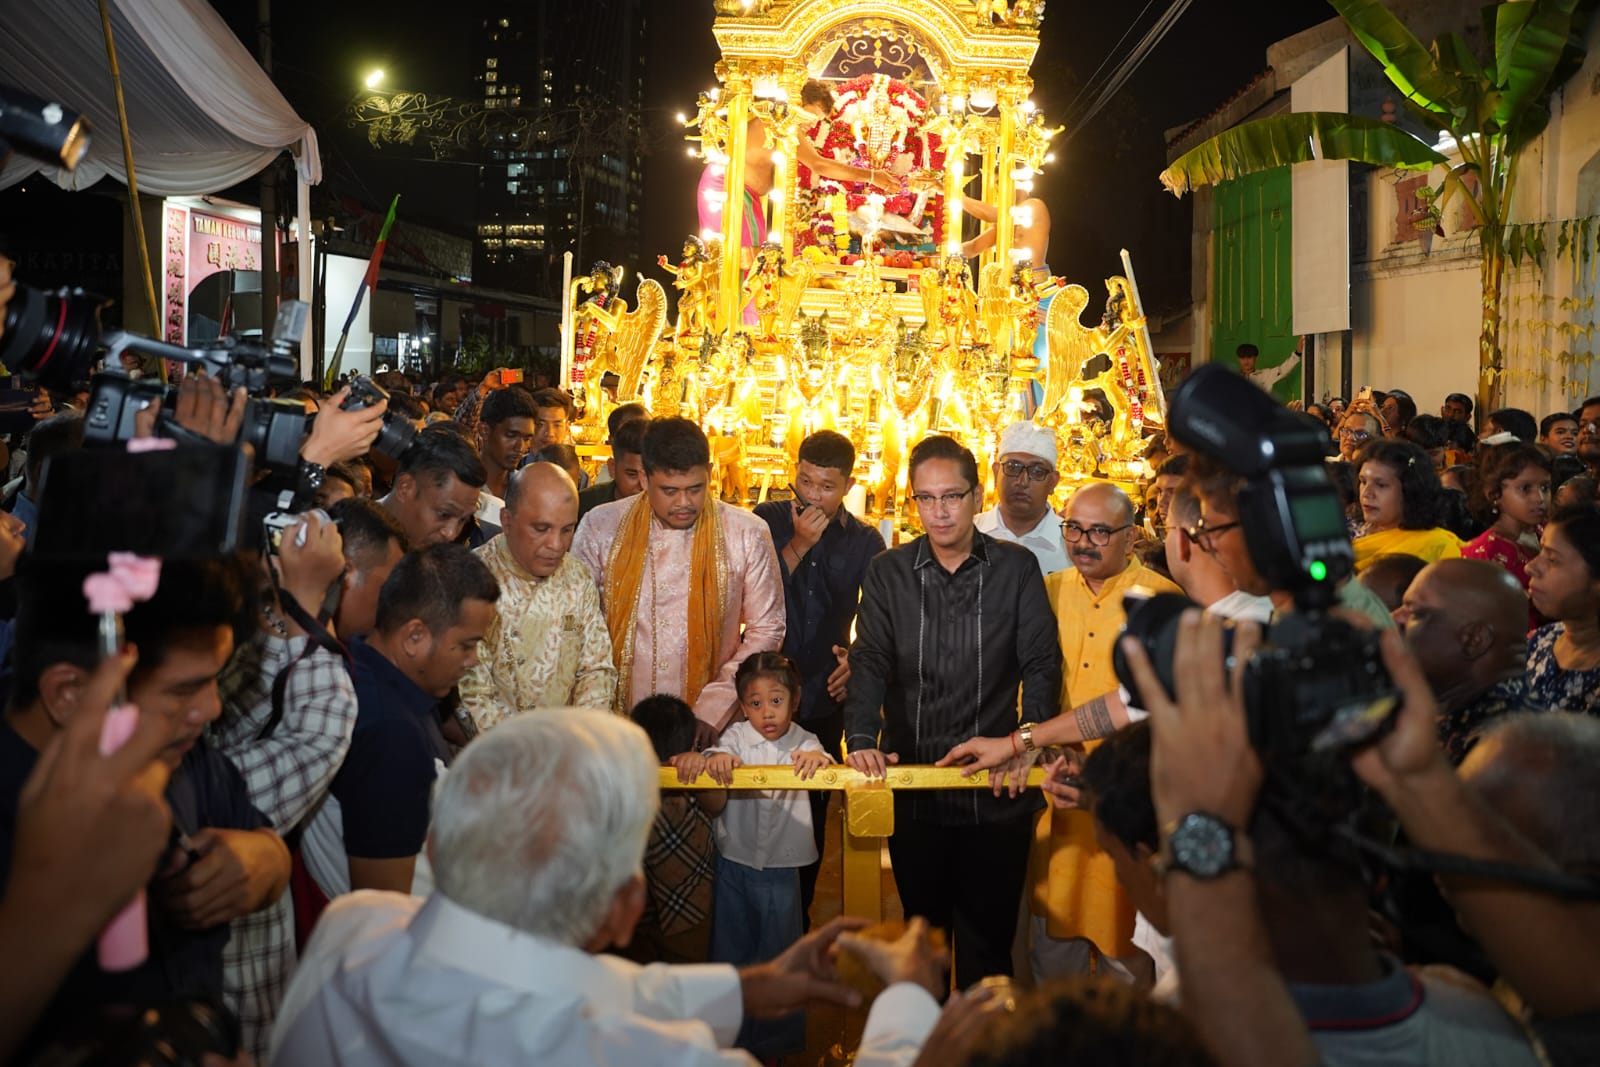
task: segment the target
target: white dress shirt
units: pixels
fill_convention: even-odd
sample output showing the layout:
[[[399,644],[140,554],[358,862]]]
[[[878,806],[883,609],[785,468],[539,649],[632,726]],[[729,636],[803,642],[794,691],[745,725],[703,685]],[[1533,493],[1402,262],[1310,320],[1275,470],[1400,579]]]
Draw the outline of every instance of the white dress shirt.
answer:
[[[753,1067],[755,1061],[741,1051],[721,1049],[733,1041],[744,1015],[738,971],[727,965],[640,965],[531,936],[475,914],[436,893],[425,901],[400,894],[361,891],[333,902],[322,916],[284,1000],[273,1036],[272,1063],[284,1067],[489,1067],[501,1064],[538,1064],[542,1067]],[[869,1015],[859,1064],[892,1067],[909,1063],[938,1018],[938,1006],[925,991],[902,983],[881,994]]]
[[[1237,621],[1251,621],[1263,625],[1270,622],[1274,609],[1272,601],[1267,597],[1250,594],[1242,590],[1236,590],[1210,605],[1206,610],[1221,617]]]
[[[1032,529],[1021,535],[1016,534],[1004,523],[998,506],[977,516],[974,524],[978,530],[997,539],[1020,545],[1030,550],[1038,560],[1043,576],[1073,567],[1063,534],[1064,522],[1056,513],[1047,509],[1044,515]]]
[[[1295,353],[1279,364],[1271,367],[1259,368],[1252,373],[1244,376],[1250,382],[1270,394],[1277,382],[1285,378],[1299,365],[1301,358],[1300,353]]]
[[[802,790],[735,791],[715,823],[718,850],[726,859],[757,870],[806,866],[818,860],[809,794]],[[793,723],[784,735],[769,742],[746,719],[728,727],[716,745],[705,750],[706,756],[720,752],[732,753],[746,766],[792,766],[795,753],[802,751],[826,752],[815,734]]]

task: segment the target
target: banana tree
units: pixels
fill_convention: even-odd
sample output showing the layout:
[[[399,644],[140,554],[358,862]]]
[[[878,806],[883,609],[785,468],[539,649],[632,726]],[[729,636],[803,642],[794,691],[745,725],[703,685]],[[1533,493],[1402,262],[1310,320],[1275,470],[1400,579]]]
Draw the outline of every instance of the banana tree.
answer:
[[[1506,267],[1505,233],[1522,154],[1550,122],[1550,98],[1581,65],[1585,53],[1584,38],[1598,0],[1509,0],[1483,8],[1487,57],[1476,54],[1459,32],[1445,33],[1427,49],[1380,0],[1329,0],[1359,42],[1372,55],[1424,128],[1453,137],[1461,155],[1434,193],[1439,207],[1459,195],[1478,224],[1482,305],[1478,399],[1483,411],[1499,407],[1503,396],[1502,301]],[[1372,117],[1324,112],[1305,112],[1273,116],[1232,127],[1180,157],[1161,176],[1162,183],[1177,196],[1193,188],[1285,165],[1317,159],[1341,159],[1401,169],[1427,169],[1451,163],[1428,142]]]

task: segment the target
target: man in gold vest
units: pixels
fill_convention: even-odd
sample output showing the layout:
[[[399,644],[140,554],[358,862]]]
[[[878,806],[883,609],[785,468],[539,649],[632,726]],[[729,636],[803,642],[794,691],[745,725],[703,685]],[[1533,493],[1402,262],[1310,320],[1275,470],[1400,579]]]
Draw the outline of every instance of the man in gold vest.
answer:
[[[1077,490],[1068,504],[1063,532],[1074,568],[1048,575],[1045,588],[1056,617],[1063,658],[1062,708],[1074,707],[1118,688],[1111,655],[1125,620],[1123,597],[1138,587],[1153,592],[1182,592],[1174,583],[1143,566],[1131,553],[1137,536],[1133,504],[1122,490],[1108,482],[1089,482]],[[1031,955],[1036,980],[1077,973],[1124,971],[1141,957],[1131,941],[1137,912],[1119,886],[1111,858],[1096,845],[1092,818],[1087,811],[1051,809],[1039,821],[1030,867]]]

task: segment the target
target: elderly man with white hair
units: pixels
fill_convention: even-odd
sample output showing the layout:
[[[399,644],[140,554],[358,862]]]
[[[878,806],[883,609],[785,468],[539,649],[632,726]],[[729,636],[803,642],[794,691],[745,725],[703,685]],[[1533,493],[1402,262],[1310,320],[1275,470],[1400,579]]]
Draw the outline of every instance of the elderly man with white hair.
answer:
[[[1050,497],[1059,483],[1057,438],[1053,430],[1028,420],[1019,420],[1007,426],[1001,436],[993,469],[996,506],[976,517],[975,527],[984,534],[1028,548],[1038,560],[1042,574],[1047,575],[1073,567],[1063,535],[1063,521],[1050,507]]]
[[[273,1064],[327,1067],[438,1067],[536,1063],[544,1067],[754,1064],[744,1052],[728,1051],[744,1016],[777,1016],[819,999],[853,1005],[860,996],[833,981],[828,951],[841,933],[865,923],[841,918],[803,938],[775,961],[739,970],[723,965],[642,967],[601,952],[628,941],[646,900],[642,855],[658,803],[659,763],[643,730],[625,719],[576,708],[518,715],[468,745],[438,788],[428,849],[437,888],[428,899],[366,890],[337,899],[323,914],[284,1001],[273,1037]],[[884,1066],[909,1062],[937,1018],[942,961],[904,941],[863,958],[889,986],[873,1006],[857,1063]]]

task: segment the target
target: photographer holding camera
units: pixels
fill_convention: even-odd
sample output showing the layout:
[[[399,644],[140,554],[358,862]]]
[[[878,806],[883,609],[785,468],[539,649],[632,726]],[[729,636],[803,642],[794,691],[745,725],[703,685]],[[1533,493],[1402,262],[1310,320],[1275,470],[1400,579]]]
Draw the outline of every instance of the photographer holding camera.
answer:
[[[1476,988],[1429,974],[1407,975],[1397,961],[1369,947],[1367,864],[1373,860],[1391,872],[1434,874],[1494,964],[1541,1020],[1591,1027],[1600,992],[1590,972],[1600,921],[1600,887],[1584,880],[1587,830],[1553,822],[1538,789],[1504,790],[1528,774],[1486,775],[1486,796],[1498,781],[1505,811],[1539,841],[1559,842],[1566,873],[1461,786],[1437,741],[1438,709],[1425,676],[1398,637],[1334,607],[1354,560],[1335,489],[1320,459],[1326,433],[1203,368],[1172,399],[1172,429],[1213,463],[1234,493],[1231,529],[1213,511],[1213,534],[1233,533],[1261,586],[1282,589],[1288,606],[1264,633],[1249,623],[1234,629],[1178,599],[1158,597],[1130,609],[1127,633],[1118,645],[1118,678],[1150,716],[1151,730],[1115,740],[1111,755],[1152,737],[1148,777],[1159,834],[1161,905],[1175,938],[1185,1006],[1218,1056],[1235,1063],[1538,1063],[1520,1028]],[[1142,875],[1128,864],[1152,838],[1139,830],[1139,782],[1096,753],[1085,772],[1098,825],[1117,832],[1124,846],[1119,872],[1142,884]],[[1552,761],[1552,747],[1579,748],[1582,738],[1513,738],[1510,752],[1492,745],[1483,759]],[[1369,832],[1363,782],[1387,801],[1413,848],[1395,848],[1387,834]],[[1567,774],[1562,809],[1585,810],[1595,792]]]
[[[1245,703],[1237,675],[1225,677],[1221,625],[1188,615],[1180,624],[1173,664],[1178,683],[1178,700],[1166,697],[1143,650],[1130,641],[1124,651],[1148,703],[1154,735],[1151,782],[1166,860],[1165,897],[1184,980],[1184,1003],[1217,1051],[1231,1050],[1231,1063],[1287,1063],[1294,1020],[1275,1010],[1267,988],[1278,982],[1275,959],[1326,1063],[1371,1062],[1358,1048],[1387,1034],[1381,1062],[1534,1063],[1507,1021],[1485,997],[1423,976],[1413,1008],[1370,1031],[1316,1027],[1316,1005],[1293,987],[1296,966],[1326,967],[1351,951],[1295,954],[1290,948],[1336,930],[1308,920],[1306,909],[1329,895],[1327,878],[1286,895],[1266,880],[1279,860],[1330,862],[1314,841],[1268,829],[1278,851],[1261,849],[1263,762],[1247,735]],[[1573,730],[1539,715],[1515,718],[1494,729],[1457,778],[1436,738],[1437,707],[1422,671],[1396,635],[1383,635],[1383,663],[1404,697],[1393,730],[1350,756],[1350,766],[1391,806],[1411,840],[1434,853],[1536,873],[1557,871],[1550,854],[1582,852],[1584,834],[1552,832],[1533,813],[1533,789],[1507,790],[1509,783],[1530,786],[1528,759],[1560,764],[1600,743],[1593,728]],[[1600,937],[1600,909],[1591,901],[1571,901],[1549,891],[1464,871],[1441,876],[1440,883],[1503,977],[1543,1023],[1580,1022],[1591,1031],[1600,999],[1591,966]],[[1198,853],[1181,854],[1194,826],[1209,821],[1243,828],[1253,811],[1254,860],[1237,830],[1229,846],[1217,837],[1201,871],[1186,869]],[[1591,807],[1600,790],[1567,774],[1565,799],[1580,808]],[[1366,942],[1365,925],[1351,896],[1344,935],[1352,945]],[[1256,643],[1253,627],[1234,637],[1233,652],[1242,664]],[[1403,1048],[1428,1034],[1407,1060]],[[1592,863],[1578,862],[1572,873],[1592,871]]]
[[[332,584],[340,581],[346,566],[339,527],[327,516],[312,512],[284,532],[278,552],[268,560],[274,571],[258,626],[230,660],[220,680],[225,713],[211,728],[211,738],[238,769],[247,786],[252,804],[287,836],[299,828],[320,805],[346,756],[357,713],[356,695],[343,650],[313,618]],[[272,1022],[295,959],[293,902],[287,893],[268,908],[235,921],[225,957],[225,988],[228,1005],[238,1014],[243,1046],[264,1057]]]
[[[1180,619],[1172,666],[1179,694],[1167,695],[1142,644],[1124,638],[1123,650],[1151,718],[1151,790],[1162,841],[1158,864],[1182,982],[1182,1003],[1217,1055],[1229,1063],[1537,1064],[1538,1060],[1515,1022],[1466,977],[1411,972],[1369,946],[1366,888],[1354,851],[1324,832],[1313,835],[1261,795],[1266,772],[1248,731],[1241,670],[1226,672],[1223,621],[1191,610]],[[1354,756],[1354,766],[1371,783],[1393,783],[1396,798],[1418,786],[1446,798],[1452,822],[1470,826],[1477,816],[1434,739],[1432,695],[1397,635],[1387,634],[1383,661],[1405,695],[1396,732]],[[1258,629],[1246,623],[1233,633],[1232,653],[1242,665],[1259,646]],[[1474,833],[1455,833],[1453,845],[1467,844]]]

